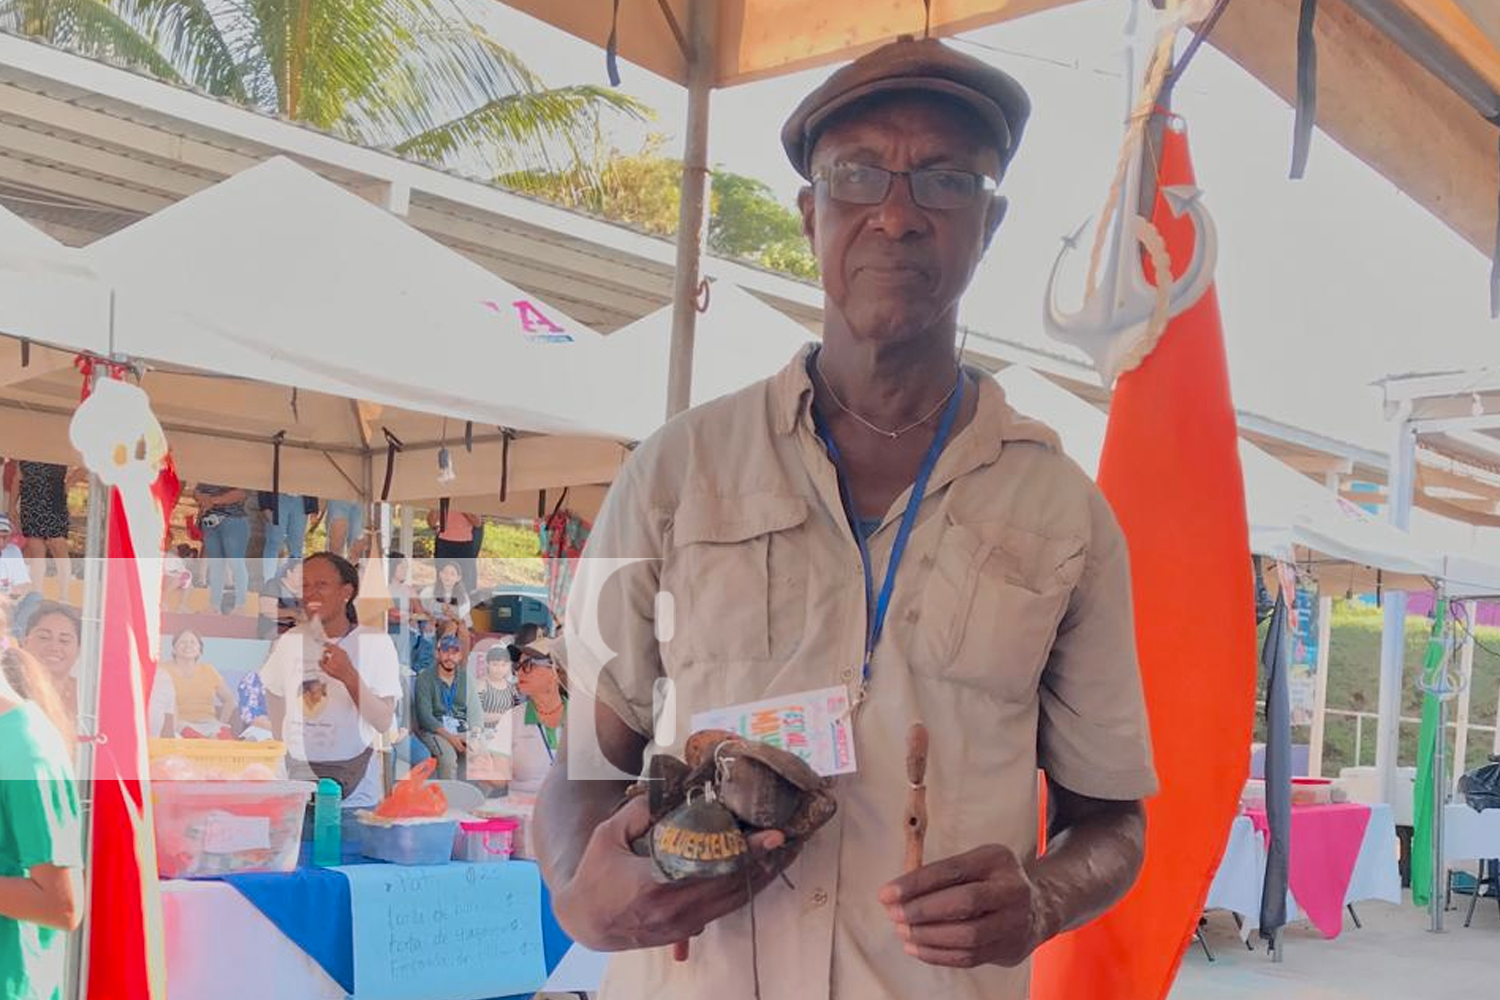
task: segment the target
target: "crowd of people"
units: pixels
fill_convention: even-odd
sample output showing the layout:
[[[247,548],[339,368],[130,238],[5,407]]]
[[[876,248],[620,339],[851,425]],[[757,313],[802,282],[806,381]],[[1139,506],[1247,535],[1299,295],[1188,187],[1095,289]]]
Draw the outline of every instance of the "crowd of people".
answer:
[[[470,621],[480,595],[475,567],[485,525],[481,516],[462,512],[432,511],[436,571],[426,587],[407,582],[411,564],[403,553],[390,553],[389,605],[379,626],[360,624],[360,563],[368,548],[362,504],[199,483],[183,496],[188,517],[175,520],[173,544],[163,560],[162,611],[180,614],[195,610],[188,596],[207,587],[206,618],[254,610],[257,637],[270,645],[256,668],[225,674],[211,660],[234,651],[220,626],[195,630],[192,618],[174,619],[146,700],[147,737],[285,741],[290,777],[336,779],[349,809],[372,807],[383,795],[382,749],[412,763],[433,756],[439,778],[465,778],[488,790],[539,790],[558,746],[566,687],[540,626],[531,623],[512,635],[480,635]],[[7,509],[0,515],[0,985],[6,996],[51,996],[61,981],[63,939],[81,918],[83,855],[73,758],[91,723],[80,712],[80,659],[86,638],[74,573],[68,493],[85,473],[46,463],[7,462],[3,473]],[[327,541],[323,551],[308,552],[320,523]]]

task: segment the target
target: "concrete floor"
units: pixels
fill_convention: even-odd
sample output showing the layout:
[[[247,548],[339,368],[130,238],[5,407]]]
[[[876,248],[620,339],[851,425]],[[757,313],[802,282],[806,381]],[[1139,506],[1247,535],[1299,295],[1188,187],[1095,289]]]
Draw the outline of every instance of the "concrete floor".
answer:
[[[1241,943],[1231,915],[1221,912],[1210,913],[1205,935],[1217,961],[1210,963],[1196,943],[1185,958],[1171,1000],[1457,1000],[1500,995],[1500,909],[1494,899],[1481,898],[1471,928],[1462,927],[1469,897],[1454,896],[1457,910],[1446,913],[1444,934],[1429,934],[1427,911],[1372,902],[1356,907],[1364,927],[1357,930],[1346,916],[1344,933],[1336,940],[1326,941],[1306,923],[1289,926],[1284,933],[1284,962],[1274,965],[1262,947],[1253,954]]]

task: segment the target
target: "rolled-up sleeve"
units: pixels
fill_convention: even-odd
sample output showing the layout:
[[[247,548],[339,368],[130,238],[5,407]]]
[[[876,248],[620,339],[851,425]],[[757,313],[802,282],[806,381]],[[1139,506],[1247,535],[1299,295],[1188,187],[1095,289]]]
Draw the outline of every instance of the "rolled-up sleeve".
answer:
[[[659,582],[665,517],[654,509],[640,469],[645,457],[638,453],[613,485],[583,551],[567,602],[564,656],[571,684],[615,712],[630,728],[649,739],[654,735],[653,702],[657,679],[664,676],[657,632]]]
[[[1041,681],[1038,762],[1050,778],[1077,794],[1108,800],[1134,800],[1154,794],[1157,789],[1136,648],[1128,553],[1123,534],[1101,493],[1091,496],[1091,538],[1082,575],[1073,592]]]

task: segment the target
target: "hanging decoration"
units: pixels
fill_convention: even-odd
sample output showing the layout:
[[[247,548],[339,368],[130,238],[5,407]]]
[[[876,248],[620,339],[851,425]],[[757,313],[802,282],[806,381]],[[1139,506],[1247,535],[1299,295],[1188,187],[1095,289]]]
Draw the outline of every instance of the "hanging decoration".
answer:
[[[570,511],[562,508],[561,504],[547,517],[538,519],[536,526],[543,558],[550,605],[555,621],[559,621],[583,548],[591,529],[590,524]]]
[[[1212,11],[1212,0],[1171,0],[1156,25],[1154,44],[1142,82],[1136,87],[1133,48],[1127,48],[1128,78],[1133,96],[1119,159],[1093,241],[1083,303],[1078,311],[1066,314],[1058,304],[1056,286],[1064,260],[1077,249],[1088,223],[1066,238],[1049,277],[1042,316],[1048,335],[1088,353],[1107,388],[1122,374],[1136,368],[1154,349],[1169,321],[1195,304],[1212,285],[1217,255],[1217,233],[1195,184],[1168,185],[1161,193],[1172,218],[1188,217],[1193,225],[1192,257],[1176,277],[1152,284],[1145,271],[1147,260],[1155,274],[1170,275],[1167,248],[1156,225],[1142,215],[1142,168],[1147,149],[1147,125],[1153,115],[1164,113],[1157,105],[1172,65],[1172,45],[1178,29],[1201,20]]]
[[[113,378],[96,380],[90,365],[84,399],[74,414],[69,434],[85,465],[109,491],[103,610],[100,625],[96,731],[91,736],[94,747],[90,872],[87,906],[96,921],[88,938],[87,980],[82,995],[120,1000],[161,1000],[166,996],[164,947],[151,803],[147,785],[146,693],[152,688],[160,639],[160,567],[170,511],[181,492],[164,433],[143,390]],[[108,913],[107,929],[97,922]],[[109,365],[111,375],[123,368]]]
[[[1147,802],[1145,858],[1138,882],[1120,903],[1102,918],[1043,946],[1034,968],[1032,996],[1038,1000],[1165,1000],[1197,925],[1246,781],[1255,695],[1254,580],[1245,570],[1250,558],[1236,422],[1217,300],[1210,289],[1171,319],[1147,360],[1118,378],[1097,480],[1121,525],[1129,549],[1137,648],[1160,788]],[[1160,280],[1177,290],[1194,261],[1204,260],[1196,243],[1210,236],[1196,216],[1175,211],[1172,191],[1195,188],[1186,129],[1165,129],[1154,165],[1158,193],[1153,220],[1166,248],[1172,270],[1160,270]],[[1206,620],[1216,623],[1215,641],[1207,646],[1191,640]],[[1193,601],[1183,603],[1178,592],[1183,579],[1193,580]],[[1146,279],[1159,273],[1147,262]],[[1136,256],[1119,260],[1136,268]]]

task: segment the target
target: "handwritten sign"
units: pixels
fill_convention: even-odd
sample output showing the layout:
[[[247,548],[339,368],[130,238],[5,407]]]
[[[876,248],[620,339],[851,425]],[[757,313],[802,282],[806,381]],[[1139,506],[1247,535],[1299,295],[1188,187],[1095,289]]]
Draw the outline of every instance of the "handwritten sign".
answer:
[[[534,864],[514,861],[506,863],[427,866],[357,865],[338,868],[349,880],[351,896],[355,1000],[459,1000],[533,992],[545,985],[546,973],[542,946],[540,877]]]
[[[694,732],[711,728],[728,730],[745,737],[761,741],[798,755],[819,774],[825,776],[856,772],[857,768],[847,688],[834,687],[773,698],[694,714],[690,721]]]
[[[270,848],[270,819],[266,817],[240,816],[220,811],[207,814],[204,830],[204,850],[209,853],[227,854],[245,851],[266,850]]]

